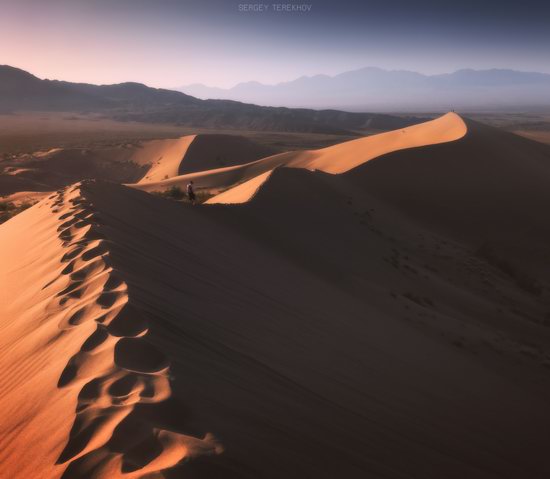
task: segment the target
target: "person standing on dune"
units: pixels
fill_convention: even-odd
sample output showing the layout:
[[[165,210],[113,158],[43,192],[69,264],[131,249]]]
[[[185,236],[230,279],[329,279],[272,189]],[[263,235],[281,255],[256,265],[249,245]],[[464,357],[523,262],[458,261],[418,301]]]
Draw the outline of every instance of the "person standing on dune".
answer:
[[[187,185],[187,194],[190,201],[193,205],[195,204],[196,196],[194,190],[193,181],[191,180]]]

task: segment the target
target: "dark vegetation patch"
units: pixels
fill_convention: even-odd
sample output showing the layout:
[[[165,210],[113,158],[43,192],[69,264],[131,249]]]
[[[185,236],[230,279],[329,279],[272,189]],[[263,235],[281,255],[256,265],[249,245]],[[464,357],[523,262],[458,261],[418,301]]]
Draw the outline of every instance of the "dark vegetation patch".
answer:
[[[173,186],[168,189],[161,192],[154,192],[155,195],[169,199],[177,201],[181,201],[187,203],[191,203],[185,191],[177,186]],[[203,203],[215,195],[207,191],[203,190],[195,191],[196,199],[196,203],[199,204]]]

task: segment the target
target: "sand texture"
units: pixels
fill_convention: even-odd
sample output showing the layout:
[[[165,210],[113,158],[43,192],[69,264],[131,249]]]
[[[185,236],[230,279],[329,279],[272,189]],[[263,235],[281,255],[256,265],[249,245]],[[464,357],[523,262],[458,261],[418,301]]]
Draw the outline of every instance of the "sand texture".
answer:
[[[182,142],[172,160],[160,161],[150,175],[176,175],[168,179],[125,186],[100,180],[86,180],[58,190],[0,226],[0,476],[25,479],[327,478],[508,479],[549,477],[547,433],[550,427],[550,268],[550,230],[546,213],[550,200],[550,147],[450,114],[428,123],[323,149],[281,154],[235,166],[180,175]],[[223,190],[211,204],[192,206],[139,191],[187,182],[191,177]]]

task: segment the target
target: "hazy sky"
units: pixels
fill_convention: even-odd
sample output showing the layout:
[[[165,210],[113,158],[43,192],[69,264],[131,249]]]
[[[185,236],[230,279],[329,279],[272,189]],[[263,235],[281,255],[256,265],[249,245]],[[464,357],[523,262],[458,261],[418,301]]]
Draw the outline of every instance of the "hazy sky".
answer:
[[[449,72],[461,68],[509,68],[550,73],[550,1],[435,0],[332,0],[286,0],[271,2],[220,0],[0,0],[0,63],[20,67],[40,77],[99,83],[137,81],[160,87],[174,87],[194,83],[227,87],[241,81],[255,80],[267,83],[275,83],[317,73],[334,74],[367,66],[376,66],[389,69],[406,69],[427,73]],[[304,5],[305,12],[276,11],[275,5]],[[242,5],[267,5],[267,12],[244,12]]]

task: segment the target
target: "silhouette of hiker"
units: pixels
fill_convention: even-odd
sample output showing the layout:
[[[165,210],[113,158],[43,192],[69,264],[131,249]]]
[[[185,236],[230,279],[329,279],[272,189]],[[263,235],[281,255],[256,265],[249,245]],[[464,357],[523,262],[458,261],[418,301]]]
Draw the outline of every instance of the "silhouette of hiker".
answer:
[[[190,181],[188,185],[187,186],[187,194],[190,201],[193,205],[195,204],[196,196],[194,190],[193,181]]]

